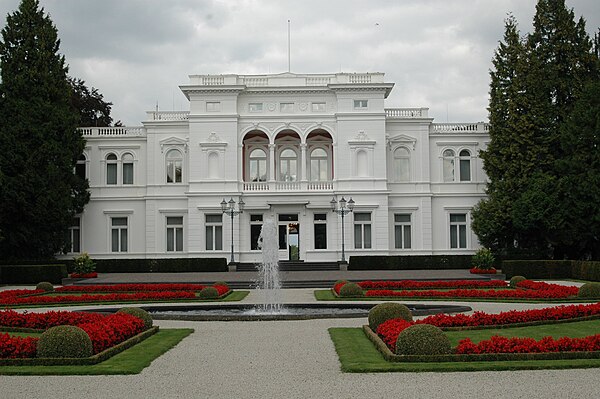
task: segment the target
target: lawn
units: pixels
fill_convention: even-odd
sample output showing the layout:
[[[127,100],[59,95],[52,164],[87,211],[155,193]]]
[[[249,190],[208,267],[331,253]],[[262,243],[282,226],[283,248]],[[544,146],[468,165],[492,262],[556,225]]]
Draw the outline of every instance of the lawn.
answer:
[[[172,348],[195,330],[192,329],[161,329],[156,333],[143,341],[103,362],[94,365],[82,366],[0,366],[0,375],[105,375],[128,374],[138,374],[154,360]]]
[[[342,372],[444,372],[467,371],[488,371],[534,369],[555,369],[600,367],[600,359],[543,360],[517,361],[456,362],[424,363],[395,363],[386,361],[370,340],[365,335],[361,328],[329,328],[329,332],[340,360]],[[502,332],[505,336],[510,329],[503,329]],[[465,331],[461,331],[462,336],[466,338]],[[483,331],[468,331],[470,333]],[[486,334],[492,330],[485,330]]]

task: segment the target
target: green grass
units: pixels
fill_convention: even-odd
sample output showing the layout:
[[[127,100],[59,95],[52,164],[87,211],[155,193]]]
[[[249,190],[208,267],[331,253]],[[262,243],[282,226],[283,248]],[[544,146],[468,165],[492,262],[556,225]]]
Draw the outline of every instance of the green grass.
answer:
[[[380,353],[366,336],[361,328],[329,328],[329,332],[340,360],[342,371],[347,372],[441,372],[518,370],[527,369],[555,369],[600,367],[600,359],[545,360],[523,361],[498,361],[476,362],[451,362],[429,363],[397,363],[387,362]]]
[[[570,323],[548,324],[533,326],[513,328],[474,330],[452,331],[445,332],[450,339],[453,346],[456,346],[460,339],[469,338],[476,343],[482,340],[486,340],[495,335],[510,337],[529,337],[538,340],[547,336],[558,338],[567,336],[572,338],[583,337],[600,333],[600,319],[590,320]]]
[[[564,298],[560,299],[538,299],[516,298],[471,298],[455,297],[439,298],[417,297],[369,297],[347,298],[336,297],[329,288],[326,290],[315,290],[314,293],[315,298],[320,301],[404,301],[437,301],[472,302],[486,302],[509,303],[593,303],[598,302],[598,299],[586,299],[578,298],[568,299]]]
[[[122,352],[99,364],[86,366],[0,366],[0,375],[108,375],[131,374],[138,374],[154,360],[175,346],[183,339],[192,333],[194,329],[160,329],[157,333],[138,344]]]

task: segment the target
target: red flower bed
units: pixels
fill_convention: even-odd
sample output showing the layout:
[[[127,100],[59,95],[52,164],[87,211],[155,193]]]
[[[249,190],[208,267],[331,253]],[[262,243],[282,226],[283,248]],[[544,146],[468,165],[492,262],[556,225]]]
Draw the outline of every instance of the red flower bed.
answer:
[[[195,292],[182,291],[176,291],[172,292],[150,292],[99,294],[95,295],[91,294],[85,294],[77,296],[66,295],[64,296],[40,296],[18,297],[8,297],[2,298],[2,305],[44,304],[68,303],[91,302],[126,301],[159,300],[182,299],[192,299],[196,298]]]
[[[600,303],[584,305],[571,305],[519,311],[513,310],[496,314],[489,314],[477,311],[470,315],[460,314],[452,315],[442,314],[432,315],[418,321],[415,323],[430,324],[440,327],[450,327],[504,325],[509,324],[548,320],[560,320],[590,316],[595,315],[600,315]]]
[[[526,290],[520,289],[492,290],[460,289],[445,291],[428,290],[418,291],[402,290],[404,291],[382,290],[370,290],[365,292],[365,296],[370,297],[452,297],[475,298],[511,298],[540,299],[558,299],[576,296],[578,291],[577,287],[546,284],[548,286],[543,288]]]
[[[101,285],[79,286],[69,286],[59,287],[55,289],[55,292],[126,292],[149,291],[199,291],[206,287],[205,285],[195,284],[116,284],[114,285]]]
[[[487,269],[471,268],[470,271],[471,274],[496,274],[496,269]]]
[[[98,276],[97,272],[93,272],[89,273],[82,273],[84,274],[77,273],[73,273],[69,276],[72,278],[97,278]]]
[[[461,288],[459,289],[476,288],[495,288],[508,287],[508,284],[502,280],[481,281],[467,280],[445,281],[423,281],[404,280],[400,281],[362,281],[357,284],[366,290],[377,289],[385,289],[396,290],[400,289],[409,290],[434,289]]]
[[[0,359],[11,358],[32,358],[36,356],[37,342],[40,339],[32,337],[12,337],[6,333],[0,333]]]
[[[457,354],[509,353],[531,353],[554,352],[593,351],[600,351],[600,334],[595,335],[582,338],[574,338],[564,337],[557,339],[550,337],[545,337],[538,341],[532,338],[510,338],[499,336],[494,336],[488,340],[484,340],[475,345],[469,338],[460,341],[456,349]]]
[[[82,328],[88,335],[92,342],[94,353],[98,353],[130,338],[144,331],[144,321],[129,314],[113,314],[108,316],[91,313],[61,311],[57,312],[52,311],[43,313],[18,313],[11,310],[6,311],[0,311],[0,326],[9,327],[32,328],[46,330],[51,327],[62,325],[72,325]],[[7,334],[0,334],[0,358],[35,357],[38,338],[29,338],[11,337]]]
[[[396,342],[399,335],[403,330],[409,327],[415,323],[411,322],[401,319],[391,319],[379,325],[376,332],[382,339],[391,350],[391,351],[395,353]]]

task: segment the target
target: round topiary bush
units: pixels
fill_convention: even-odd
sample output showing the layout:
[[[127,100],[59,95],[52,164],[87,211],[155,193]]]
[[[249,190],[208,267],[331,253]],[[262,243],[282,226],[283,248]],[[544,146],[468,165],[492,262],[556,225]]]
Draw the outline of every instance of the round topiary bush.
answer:
[[[413,320],[412,314],[409,308],[403,304],[392,302],[375,305],[369,312],[368,319],[370,328],[375,332],[376,332],[379,325],[390,319],[400,318],[409,321]]]
[[[335,285],[343,283],[345,284],[348,283],[348,280],[338,280],[336,281],[335,281],[333,285],[335,286]]]
[[[516,288],[517,284],[523,281],[528,280],[523,276],[513,276],[510,280],[510,285],[512,288]]]
[[[441,329],[435,326],[426,324],[417,324],[403,330],[398,337],[396,344],[396,354],[401,355],[442,355],[451,353],[451,343],[449,338],[445,335]]]
[[[219,295],[217,289],[213,287],[205,287],[198,293],[199,298],[204,299],[214,299],[218,298]]]
[[[600,283],[596,282],[592,282],[590,283],[586,283],[579,288],[578,295],[579,298],[599,298],[600,296]]]
[[[93,348],[91,339],[85,331],[78,327],[74,326],[63,325],[52,327],[44,332],[41,336],[37,345],[37,357],[42,358],[85,358],[93,355]]]
[[[36,285],[36,289],[39,290],[48,291],[46,292],[54,291],[54,287],[52,283],[48,282],[41,282]]]
[[[143,309],[135,307],[125,307],[127,308],[122,308],[117,311],[117,313],[123,313],[131,315],[140,319],[144,321],[144,329],[150,329],[153,325],[153,321],[152,317],[148,312]]]
[[[214,283],[213,286],[224,286],[228,288],[229,288],[228,284],[224,281],[218,281]]]
[[[341,287],[340,292],[340,296],[343,297],[362,297],[364,294],[362,289],[358,284],[354,283],[346,283]]]

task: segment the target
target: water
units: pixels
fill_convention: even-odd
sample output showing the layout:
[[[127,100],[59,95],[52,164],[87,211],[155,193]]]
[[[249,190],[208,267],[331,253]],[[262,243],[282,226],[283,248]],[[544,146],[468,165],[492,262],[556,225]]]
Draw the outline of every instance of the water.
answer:
[[[262,251],[262,262],[257,266],[258,274],[257,288],[263,297],[263,303],[257,305],[257,310],[263,313],[279,313],[283,311],[281,285],[279,274],[279,267],[278,262],[279,258],[278,227],[274,218],[269,217],[264,220],[258,242],[258,246]]]

